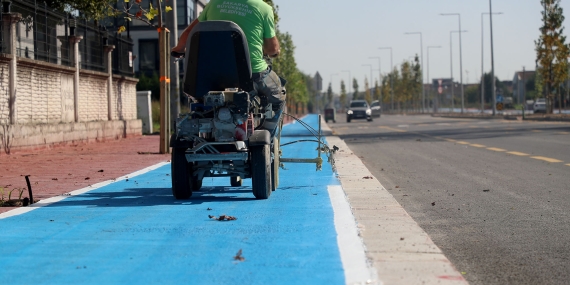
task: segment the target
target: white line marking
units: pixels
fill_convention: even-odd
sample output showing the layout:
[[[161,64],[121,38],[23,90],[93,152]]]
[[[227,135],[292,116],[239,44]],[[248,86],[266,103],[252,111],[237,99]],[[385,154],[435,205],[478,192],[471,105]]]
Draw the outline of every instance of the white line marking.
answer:
[[[120,181],[150,172],[151,171],[159,168],[165,165],[170,164],[170,162],[162,162],[124,176],[119,177],[114,180],[109,180],[91,185],[87,187],[69,192],[70,196],[58,196],[42,200],[38,202],[27,207],[22,207],[0,214],[0,219],[3,219],[23,214],[34,210],[63,200],[69,197],[78,195],[86,193],[114,183]]]
[[[335,186],[328,186],[328,191],[334,213],[334,221],[337,234],[337,241],[345,274],[345,280],[346,284],[370,284],[373,280],[377,280],[376,272],[372,265],[367,262],[364,245],[362,240],[358,235],[358,231],[355,219],[353,215],[349,204],[346,198],[344,191],[340,185]]]

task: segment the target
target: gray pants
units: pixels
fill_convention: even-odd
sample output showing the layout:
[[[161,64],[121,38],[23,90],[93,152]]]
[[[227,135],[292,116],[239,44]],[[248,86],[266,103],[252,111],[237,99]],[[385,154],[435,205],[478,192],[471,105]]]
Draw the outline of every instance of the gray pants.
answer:
[[[256,90],[260,96],[264,96],[267,100],[267,103],[272,103],[272,108],[275,114],[274,118],[267,118],[262,128],[269,130],[273,136],[277,126],[281,118],[286,99],[286,91],[284,85],[286,84],[286,80],[278,76],[275,72],[268,68],[267,70],[262,72],[253,74],[253,79]]]

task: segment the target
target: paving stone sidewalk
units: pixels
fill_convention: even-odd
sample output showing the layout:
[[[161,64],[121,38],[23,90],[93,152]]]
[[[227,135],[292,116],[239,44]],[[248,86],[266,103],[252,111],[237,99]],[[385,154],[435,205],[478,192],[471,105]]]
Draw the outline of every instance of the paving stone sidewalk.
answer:
[[[120,177],[158,163],[170,160],[170,154],[159,154],[159,135],[149,135],[102,142],[70,144],[47,149],[14,151],[10,155],[0,152],[0,188],[4,188],[4,199],[8,200],[8,193],[13,189],[25,189],[23,197],[28,197],[25,175],[29,175],[35,201],[60,195],[98,183]],[[0,207],[0,213],[15,209],[12,207]],[[13,192],[12,199],[16,198],[18,190]]]

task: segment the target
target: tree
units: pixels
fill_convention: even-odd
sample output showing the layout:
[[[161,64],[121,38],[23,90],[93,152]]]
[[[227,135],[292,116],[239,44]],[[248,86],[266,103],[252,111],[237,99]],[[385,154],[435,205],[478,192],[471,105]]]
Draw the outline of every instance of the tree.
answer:
[[[375,83],[373,95],[374,100],[379,100],[380,102],[381,98],[381,94],[380,90],[381,92],[379,85],[378,80],[375,80]]]
[[[547,99],[547,112],[552,113],[553,108],[554,88],[558,88],[568,77],[568,56],[570,56],[570,49],[566,42],[566,36],[563,35],[564,30],[563,23],[564,21],[563,10],[560,6],[560,0],[541,0],[544,10],[541,12],[542,16],[543,25],[540,29],[541,34],[538,40],[535,41],[537,56],[536,60],[541,67],[538,71],[540,72],[540,76],[544,85]]]
[[[329,83],[329,85],[327,89],[327,100],[329,107],[330,107],[334,106],[333,101],[333,96],[332,83]]]
[[[354,91],[353,96],[353,100],[356,100],[358,97],[359,92],[358,91],[359,86],[357,81],[356,78],[353,78],[353,87]]]
[[[492,91],[491,93],[492,88],[492,84],[491,73],[485,73],[483,77],[485,90],[489,90],[489,92],[485,92],[485,102],[492,102]],[[495,85],[497,90],[497,94],[500,94],[504,88],[504,84],[496,77],[495,78]],[[481,94],[480,86],[480,82],[479,84],[478,89],[479,94]]]
[[[347,93],[346,92],[346,88],[345,84],[343,80],[341,80],[341,91],[339,100],[340,102],[340,106],[343,111],[344,109],[344,108],[346,104]]]
[[[364,86],[365,84],[365,97],[364,99],[370,104],[372,100],[371,91],[371,89],[369,85],[368,78],[365,77]]]

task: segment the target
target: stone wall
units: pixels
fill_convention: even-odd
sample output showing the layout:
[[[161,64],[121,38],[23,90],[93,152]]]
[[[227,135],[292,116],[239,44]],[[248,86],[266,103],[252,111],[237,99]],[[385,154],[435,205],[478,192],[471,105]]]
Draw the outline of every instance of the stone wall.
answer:
[[[14,107],[16,116],[16,124],[10,125],[9,94],[9,61],[11,57],[0,53],[0,127],[0,151],[12,150],[24,148],[41,148],[61,144],[83,142],[100,141],[142,135],[142,122],[137,120],[136,91],[137,79],[118,76],[113,76],[111,92],[111,121],[108,112],[108,73],[80,70],[79,77],[78,108],[79,120],[75,122],[74,80],[75,72],[74,68],[17,57],[16,103]],[[5,148],[8,141],[4,138],[10,138],[9,145]]]

